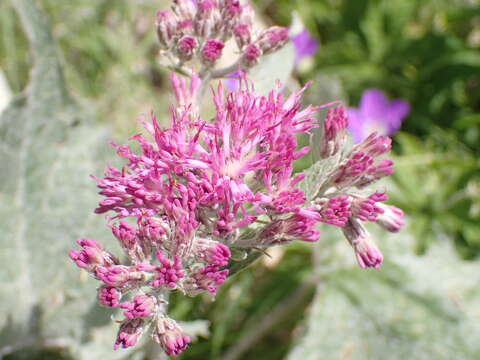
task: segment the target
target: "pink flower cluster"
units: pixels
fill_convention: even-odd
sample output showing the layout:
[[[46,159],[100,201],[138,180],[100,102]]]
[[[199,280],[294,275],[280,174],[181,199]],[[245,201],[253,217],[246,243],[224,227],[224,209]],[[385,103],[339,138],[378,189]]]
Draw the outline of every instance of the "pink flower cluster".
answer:
[[[230,247],[266,247],[298,240],[312,242],[319,240],[317,224],[321,222],[343,228],[344,234],[353,247],[360,266],[379,268],[383,258],[362,223],[366,221],[376,222],[390,231],[398,231],[403,224],[403,213],[398,209],[381,203],[387,199],[386,194],[376,192],[366,197],[358,190],[391,173],[391,161],[377,159],[389,150],[391,140],[374,134],[348,152],[343,151],[345,131],[348,120],[342,107],[328,109],[323,147],[326,158],[337,156],[340,149],[344,154],[338,158],[336,167],[329,173],[317,175],[323,178],[321,191],[310,202],[298,185],[304,178],[303,174],[293,175],[293,162],[308,153],[309,148],[299,148],[296,135],[309,132],[317,124],[313,115],[321,107],[311,106],[302,109],[301,98],[305,88],[285,98],[278,90],[273,90],[266,96],[258,96],[249,88],[226,93],[220,84],[214,95],[215,115],[211,122],[190,115],[190,106],[185,106],[184,89],[189,88],[185,80],[172,75],[172,83],[176,90],[178,107],[172,113],[171,127],[162,128],[155,117],[145,125],[153,141],[139,134],[132,137],[140,145],[141,153],[135,153],[130,147],[115,145],[118,155],[128,162],[123,169],[108,167],[103,178],[95,178],[104,198],[96,209],[97,213],[113,212],[111,230],[129,258],[129,264],[122,264],[96,241],[89,239],[79,239],[80,251],[70,251],[71,258],[104,284],[99,291],[99,301],[102,305],[126,309],[115,348],[134,345],[147,326],[155,322],[154,336],[169,354],[177,354],[185,348],[189,341],[178,326],[161,311],[161,291],[178,290],[191,297],[205,291],[215,294],[228,275],[227,265],[231,256]],[[242,237],[242,228],[254,229],[255,236]],[[122,297],[137,292],[132,301],[121,302]],[[129,224],[124,218],[136,218],[136,226]],[[159,326],[157,322],[165,322],[169,325]]]
[[[195,58],[200,61],[205,68],[212,68],[220,58],[226,42],[233,37],[241,54],[236,65],[244,67],[251,67],[258,63],[261,56],[275,51],[282,47],[288,40],[288,28],[274,27],[258,32],[254,31],[254,12],[250,4],[243,4],[238,0],[175,0],[171,10],[159,11],[157,15],[157,33],[163,54],[174,55],[181,65]]]
[[[101,178],[95,177],[102,199],[95,211],[99,214],[110,213],[109,226],[127,257],[123,263],[96,240],[85,238],[76,240],[81,249],[69,251],[71,259],[100,282],[97,299],[101,305],[123,310],[124,318],[121,322],[114,349],[134,346],[150,327],[153,337],[169,355],[179,355],[192,341],[174,320],[168,317],[165,311],[168,291],[179,291],[188,296],[204,293],[215,295],[228,276],[232,248],[264,248],[297,240],[315,243],[321,236],[317,226],[322,223],[340,227],[353,248],[360,267],[380,268],[383,257],[362,222],[375,222],[389,231],[396,232],[403,226],[403,211],[383,203],[388,195],[378,192],[368,193],[367,186],[392,173],[393,161],[382,158],[390,149],[391,139],[374,133],[351,149],[346,149],[348,119],[343,106],[330,107],[323,125],[323,136],[318,148],[322,162],[329,163],[328,171],[319,174],[315,192],[306,194],[301,187],[305,174],[294,174],[294,162],[309,153],[310,147],[299,147],[297,135],[308,134],[319,125],[314,116],[318,110],[331,105],[302,107],[302,94],[310,84],[287,97],[277,87],[266,96],[258,96],[246,78],[242,78],[242,88],[231,92],[225,91],[220,83],[213,93],[214,116],[207,121],[200,116],[199,101],[209,77],[191,73],[190,82],[174,73],[171,78],[177,104],[172,108],[170,126],[162,127],[154,115],[144,123],[147,134],[133,136],[139,152],[127,145],[112,144],[125,162],[124,168],[108,167]],[[287,39],[285,28],[273,27],[256,36],[252,35],[252,9],[234,0],[176,0],[172,10],[158,13],[157,29],[163,49],[185,62],[198,53],[204,66],[211,67],[221,55],[224,42],[233,35],[245,58],[274,51],[281,47]]]

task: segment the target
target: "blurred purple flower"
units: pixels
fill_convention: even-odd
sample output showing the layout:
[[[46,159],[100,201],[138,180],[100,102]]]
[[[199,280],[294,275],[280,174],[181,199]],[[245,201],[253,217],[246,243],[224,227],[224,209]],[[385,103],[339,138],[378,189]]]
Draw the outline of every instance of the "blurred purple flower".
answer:
[[[295,67],[300,63],[300,61],[306,57],[314,55],[318,49],[319,45],[318,40],[309,33],[307,29],[305,29],[299,33],[295,35],[291,39],[295,48]]]
[[[348,108],[349,126],[349,130],[352,132],[355,143],[359,143],[369,135],[375,131],[380,135],[391,135],[399,130],[402,122],[410,111],[410,106],[408,102],[400,99],[389,100],[381,90],[377,89],[368,89],[362,95],[359,108]]]
[[[231,92],[234,91],[238,90],[240,87],[240,82],[241,76],[247,71],[242,69],[241,69],[238,71],[236,71],[226,76],[225,83],[227,90]]]

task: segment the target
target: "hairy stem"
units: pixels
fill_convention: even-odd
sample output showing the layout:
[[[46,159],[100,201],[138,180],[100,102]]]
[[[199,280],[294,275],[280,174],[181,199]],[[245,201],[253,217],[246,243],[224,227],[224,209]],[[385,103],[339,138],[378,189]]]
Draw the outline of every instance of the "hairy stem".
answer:
[[[239,61],[237,61],[231,65],[221,69],[216,70],[212,72],[211,77],[215,79],[220,78],[222,78],[229,74],[238,70],[239,68]]]

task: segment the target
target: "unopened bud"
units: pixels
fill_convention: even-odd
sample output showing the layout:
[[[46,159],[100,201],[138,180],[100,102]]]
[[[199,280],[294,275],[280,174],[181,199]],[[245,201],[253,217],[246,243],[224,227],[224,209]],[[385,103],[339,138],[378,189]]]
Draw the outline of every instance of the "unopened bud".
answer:
[[[201,261],[208,265],[223,266],[227,265],[231,255],[230,249],[225,245],[219,242],[214,240],[196,237],[193,247],[193,252],[196,258]]]
[[[81,246],[83,250],[73,250],[68,253],[70,257],[79,267],[84,269],[90,272],[94,272],[98,266],[108,267],[118,263],[118,260],[111,254],[103,249],[102,245],[92,239],[86,238],[76,240],[77,244]]]
[[[198,9],[194,25],[195,33],[199,37],[203,38],[216,37],[218,29],[221,18],[219,10],[215,1],[211,0],[205,0],[197,2]]]
[[[100,304],[104,306],[111,307],[116,307],[119,305],[119,301],[122,295],[121,291],[120,290],[116,288],[111,286],[103,285],[98,290],[98,299]]]
[[[180,60],[184,61],[188,61],[191,60],[197,47],[198,47],[198,42],[195,37],[189,36],[183,36],[179,41],[176,48],[176,54]]]
[[[240,16],[242,11],[242,7],[239,0],[226,0],[224,1],[223,15],[224,15],[226,20],[230,20]]]
[[[198,269],[190,275],[195,282],[195,287],[198,289],[206,290],[212,294],[215,295],[218,289],[218,287],[224,283],[228,275],[229,271],[228,269],[221,270],[218,266],[209,265]]]
[[[162,48],[167,49],[171,46],[173,38],[177,29],[177,23],[175,14],[171,11],[167,10],[168,11],[161,11],[157,12],[156,26],[158,39]]]
[[[144,328],[145,323],[142,319],[137,318],[133,319],[128,319],[124,320],[120,326],[114,346],[114,351],[121,347],[126,348],[136,345],[136,344],[142,335]]]
[[[107,285],[114,287],[120,288],[127,287],[144,279],[144,275],[134,267],[132,267],[121,265],[116,265],[108,267],[97,267],[95,273],[96,277],[102,281]]]
[[[346,225],[342,229],[345,236],[352,246],[354,248],[357,261],[361,268],[372,267],[376,269],[379,269],[383,261],[383,256],[371,237],[371,236],[367,230],[359,220],[355,218],[350,218]]]
[[[239,49],[243,49],[246,46],[251,43],[251,28],[249,25],[243,24],[237,24],[233,29],[233,33],[235,37],[236,42]]]
[[[158,322],[153,334],[154,339],[164,350],[169,356],[176,356],[186,349],[191,341],[190,337],[185,334],[177,323],[172,319],[165,317],[158,319]]]
[[[259,37],[258,44],[263,53],[266,54],[271,53],[278,50],[286,44],[289,39],[288,28],[275,26],[270,28],[263,31]]]
[[[241,62],[242,65],[248,68],[252,67],[258,64],[260,58],[262,54],[262,52],[259,47],[254,44],[250,44],[245,50],[244,54],[242,55]]]
[[[174,10],[176,14],[180,17],[181,21],[188,20],[192,21],[194,17],[197,10],[194,4],[191,0],[174,0]]]
[[[221,57],[224,46],[225,46],[223,42],[216,40],[214,40],[210,39],[209,41],[208,39],[202,49],[202,63],[208,66],[213,66],[216,61]]]
[[[127,310],[124,313],[125,316],[130,319],[145,317],[149,317],[156,314],[158,305],[155,296],[151,295],[138,295],[133,298],[133,300],[129,302],[120,303],[119,307]]]
[[[320,155],[323,159],[334,155],[341,149],[342,149],[346,141],[347,135],[346,130],[348,126],[348,119],[345,108],[342,105],[328,110],[324,123],[324,131],[320,146]]]
[[[378,216],[376,223],[384,228],[388,231],[394,233],[399,231],[405,224],[404,216],[404,212],[400,209],[394,206],[379,204],[380,208],[385,211]]]

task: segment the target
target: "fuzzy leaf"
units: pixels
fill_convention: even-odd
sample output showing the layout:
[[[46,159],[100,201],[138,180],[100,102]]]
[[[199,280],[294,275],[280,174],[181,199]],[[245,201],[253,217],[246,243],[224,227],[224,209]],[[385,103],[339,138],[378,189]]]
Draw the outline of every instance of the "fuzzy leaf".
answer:
[[[295,50],[293,45],[290,41],[280,50],[268,55],[262,57],[260,64],[252,69],[249,77],[253,82],[257,93],[261,95],[265,95],[273,89],[278,81],[283,85],[287,83],[294,68]]]
[[[387,256],[392,261],[385,263],[380,271],[363,271],[356,269],[340,271],[319,286],[308,321],[308,332],[289,355],[288,360],[339,359],[385,359],[387,353],[389,359],[474,359],[480,348],[473,334],[479,334],[478,310],[480,303],[480,295],[477,289],[480,278],[477,262],[461,261],[447,242],[432,247],[426,256],[416,258],[405,245],[400,245],[395,251],[389,250]],[[408,239],[397,236],[388,240],[397,244],[408,242]]]
[[[100,172],[99,160],[105,148],[105,130],[87,122],[91,115],[87,113],[68,95],[47,19],[31,0],[16,0],[11,2],[17,11],[30,44],[34,61],[30,82],[26,92],[13,100],[0,118],[0,172],[3,176],[0,185],[0,245],[1,281],[0,296],[0,347],[7,345],[20,348],[24,346],[41,346],[44,341],[55,341],[67,345],[72,343],[73,339],[88,339],[90,325],[86,322],[91,318],[99,325],[109,321],[107,313],[102,317],[88,315],[95,311],[95,281],[90,281],[68,258],[68,250],[75,246],[74,238],[87,236],[103,238],[107,232],[100,216],[94,216],[92,211],[97,201],[95,186],[88,174]]]
[[[332,157],[320,160],[315,163],[311,166],[305,171],[303,171],[305,178],[299,183],[298,187],[305,192],[306,197],[311,200],[318,194],[318,190],[324,185],[324,181],[328,179],[327,174],[331,173],[338,165],[341,158],[340,154]]]

